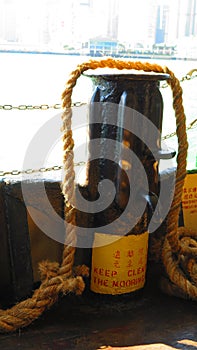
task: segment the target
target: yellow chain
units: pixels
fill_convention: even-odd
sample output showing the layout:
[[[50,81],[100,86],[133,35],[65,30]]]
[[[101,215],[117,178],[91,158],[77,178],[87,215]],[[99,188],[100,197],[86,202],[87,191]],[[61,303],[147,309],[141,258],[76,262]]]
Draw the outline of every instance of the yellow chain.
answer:
[[[58,103],[51,105],[47,104],[33,105],[27,105],[23,104],[16,106],[14,106],[11,104],[0,105],[0,110],[11,110],[15,109],[20,110],[40,110],[57,109],[61,109],[62,107],[60,103]],[[180,79],[180,82],[188,81],[193,79],[197,77],[197,69],[195,68],[191,70],[188,73]],[[85,103],[82,102],[74,102],[73,104],[72,102],[72,107],[79,107]],[[167,83],[165,83],[160,86],[161,88],[165,88],[169,86]]]
[[[0,177],[9,176],[15,176],[25,174],[29,175],[35,173],[42,173],[46,172],[62,170],[63,166],[61,165],[53,165],[55,166],[48,167],[44,167],[37,169],[32,169],[32,168],[24,170],[10,170],[12,171],[6,170],[0,170]],[[197,119],[194,119],[186,128],[187,131],[193,129],[197,127]],[[175,136],[176,134],[176,132],[172,132],[172,133],[166,135],[162,137],[162,140],[165,140]],[[75,163],[74,162],[74,166],[82,166],[86,164],[86,162],[84,161],[80,161]]]
[[[0,110],[11,110],[15,109],[23,111],[26,110],[30,111],[33,110],[40,110],[57,109],[61,109],[62,107],[60,103],[57,103],[53,105],[44,104],[36,105],[27,105],[23,104],[16,106],[14,106],[11,104],[0,105]],[[82,102],[74,102],[73,104],[72,102],[72,107],[79,107],[85,103]]]
[[[34,173],[43,173],[53,171],[58,171],[63,169],[63,166],[61,165],[55,165],[51,167],[44,167],[37,169],[32,169],[32,168],[24,170],[16,170],[6,171],[0,170],[0,177],[9,176],[15,176],[24,174],[29,175],[33,174]],[[74,162],[74,166],[81,166],[86,164],[86,162],[84,161],[80,161],[75,163]]]
[[[187,74],[180,79],[180,82],[188,81],[193,79],[197,77],[197,69],[195,68],[191,70],[187,73]],[[170,86],[166,83],[164,83],[159,87],[164,88],[166,88]]]
[[[27,105],[23,104],[16,106],[9,104],[4,105],[0,105],[0,110],[11,110],[15,109],[23,111],[26,110],[30,111],[33,110],[45,110],[45,111],[49,109],[61,109],[62,107],[60,103],[57,103],[53,105],[44,104],[38,105]],[[42,173],[47,172],[61,170],[63,166],[57,165],[55,165],[51,167],[42,168],[38,169],[16,170],[6,171],[8,170],[0,170],[0,177],[9,176],[14,176],[24,174]],[[192,69],[184,76],[180,79],[180,82],[188,81],[192,79],[197,77],[197,74],[193,74],[197,72],[197,69]],[[196,127],[197,125],[197,119],[195,119],[186,127],[187,131]],[[176,135],[176,131],[162,137],[163,141],[164,140],[168,139]],[[74,102],[73,104],[72,102],[72,107],[79,107],[87,103],[83,102]],[[73,164],[76,166],[80,166],[85,165],[85,164],[86,163],[83,161]],[[165,88],[169,86],[167,83],[161,84],[161,88]]]
[[[194,119],[186,128],[187,131],[193,129],[197,127],[197,119]],[[170,138],[176,135],[176,131],[171,133],[165,135],[165,136],[162,137],[162,140],[165,140]]]

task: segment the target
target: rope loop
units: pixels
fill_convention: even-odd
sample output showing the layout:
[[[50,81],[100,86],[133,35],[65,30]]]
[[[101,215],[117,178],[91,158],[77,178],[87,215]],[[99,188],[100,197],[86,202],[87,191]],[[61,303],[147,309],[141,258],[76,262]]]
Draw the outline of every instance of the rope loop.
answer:
[[[182,100],[182,90],[179,81],[169,69],[156,64],[119,60],[111,58],[106,59],[92,60],[79,64],[76,68],[70,75],[62,95],[62,105],[63,109],[62,118],[63,144],[63,160],[65,175],[62,185],[62,190],[65,200],[65,218],[71,225],[66,226],[66,242],[69,242],[64,247],[61,266],[56,263],[45,262],[40,265],[40,269],[42,282],[39,288],[33,293],[32,297],[17,304],[10,309],[6,310],[0,310],[0,332],[11,332],[28,325],[37,318],[48,308],[56,302],[59,292],[64,294],[72,292],[80,295],[83,291],[85,286],[81,275],[87,275],[88,271],[84,267],[74,271],[74,260],[76,241],[76,230],[75,221],[76,212],[73,207],[68,203],[73,203],[75,174],[74,169],[74,156],[73,151],[74,143],[72,135],[72,102],[71,98],[73,89],[82,73],[89,69],[105,68],[109,68],[142,70],[148,72],[167,73],[171,76],[167,81],[172,90],[173,100],[173,106],[175,111],[176,121],[176,129],[179,147],[178,148],[175,192],[173,200],[168,216],[167,232],[163,246],[162,257],[165,268],[172,285],[177,287],[181,293],[192,299],[197,300],[197,283],[196,273],[197,269],[196,252],[197,233],[183,228],[178,228],[178,219],[185,175],[186,175],[187,141],[185,117]]]

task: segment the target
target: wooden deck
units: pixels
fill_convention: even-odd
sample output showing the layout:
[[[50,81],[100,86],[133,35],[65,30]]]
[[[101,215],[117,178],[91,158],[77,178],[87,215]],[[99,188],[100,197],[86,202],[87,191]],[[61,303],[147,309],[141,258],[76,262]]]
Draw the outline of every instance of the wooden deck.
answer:
[[[96,303],[85,295],[81,297],[67,296],[63,298],[40,318],[27,328],[12,334],[6,334],[0,335],[0,349],[5,350],[21,349],[36,350],[66,350],[87,350],[108,349],[119,350],[178,349],[193,350],[197,349],[197,303],[195,302],[168,296],[162,293],[156,286],[152,285],[146,287],[141,297],[135,300],[130,300],[126,303],[118,302],[109,304],[104,301]]]
[[[137,299],[130,298],[124,301],[117,301],[109,302],[103,299],[98,302],[87,292],[80,297],[70,295],[62,298],[49,310],[31,325],[12,334],[0,334],[0,350],[11,350],[15,349],[34,350],[95,350],[99,349],[116,350],[182,349],[189,350],[197,349],[197,302],[169,296],[160,291],[158,287],[158,275],[147,276],[147,283],[142,295]],[[32,237],[35,229],[30,222],[28,228],[27,221],[27,216],[24,212],[24,205],[22,204],[20,183],[16,182],[12,184],[2,183],[0,187],[4,194],[5,202],[0,203],[2,228],[2,237],[15,237],[19,248],[21,240],[29,246],[29,229]],[[17,254],[13,255],[16,259],[15,270],[15,284],[8,279],[7,284],[14,287],[14,296],[18,298],[27,295],[31,289],[33,280],[29,271],[31,267],[22,274],[17,268],[18,260],[18,249]],[[60,211],[62,207],[62,198],[58,189],[59,184],[53,182],[46,189],[49,198],[55,198],[55,207]],[[9,272],[12,267],[8,261],[6,266],[7,249],[2,244],[0,260],[2,264],[1,273],[5,275],[5,271]],[[37,262],[43,258],[44,253],[32,248],[33,256],[32,265],[37,267]],[[14,233],[17,227],[17,217],[21,218],[18,221],[22,227],[23,239]],[[57,259],[52,253],[59,249],[53,248],[48,258],[52,261]],[[6,298],[5,286],[1,284],[0,292]],[[15,203],[21,214],[14,215]],[[22,250],[26,257],[28,260],[28,250]],[[21,277],[29,284],[21,283]],[[20,264],[19,268],[24,268],[26,264]],[[15,240],[11,247],[17,246]],[[41,197],[34,195],[37,201]],[[16,279],[18,271],[20,279]],[[12,226],[6,224],[12,221]],[[46,249],[46,239],[43,243]],[[5,205],[8,210],[4,213]],[[41,239],[39,235],[39,241],[41,246]],[[32,193],[36,194],[35,189]],[[38,279],[34,277],[34,281]]]

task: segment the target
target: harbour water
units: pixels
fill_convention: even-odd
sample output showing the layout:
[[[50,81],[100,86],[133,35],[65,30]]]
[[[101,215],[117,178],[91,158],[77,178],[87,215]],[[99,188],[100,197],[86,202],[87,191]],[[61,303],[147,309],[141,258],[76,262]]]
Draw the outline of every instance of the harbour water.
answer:
[[[23,105],[37,105],[46,104],[51,106],[57,103],[61,103],[61,94],[70,73],[79,63],[89,60],[91,57],[61,55],[6,53],[0,53],[0,88],[1,92],[0,101],[0,105],[10,105],[14,106]],[[60,111],[52,109],[44,110],[16,110],[18,109],[6,110],[0,109],[1,130],[0,131],[0,170],[5,170],[22,169],[24,157],[29,143],[41,126]],[[183,101],[188,124],[197,118],[197,79],[187,80],[182,83],[183,91]],[[170,87],[160,89],[164,100],[163,129],[163,136],[175,131],[175,123],[174,112],[172,106],[172,97]],[[149,60],[150,63],[157,63],[163,66],[168,66],[180,80],[185,75],[192,69],[197,68],[197,61],[171,60]],[[92,89],[91,80],[81,76],[73,92],[73,102],[87,102],[92,93]],[[197,128],[188,131],[189,150],[188,155],[188,168],[195,168],[197,148],[196,144]],[[62,160],[61,146],[53,149],[52,155],[48,159],[49,164],[44,164],[47,166],[61,164]],[[176,136],[165,140],[166,145],[172,147],[177,147],[176,142]],[[36,163],[31,166],[36,167]]]

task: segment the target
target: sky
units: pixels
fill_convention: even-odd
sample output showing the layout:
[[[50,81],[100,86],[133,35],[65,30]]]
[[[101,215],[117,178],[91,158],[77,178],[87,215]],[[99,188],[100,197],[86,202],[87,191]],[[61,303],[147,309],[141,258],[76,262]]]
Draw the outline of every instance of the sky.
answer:
[[[144,37],[144,32],[146,28],[147,20],[146,16],[149,4],[149,1],[138,0],[136,1],[123,0],[121,1],[120,12],[119,34],[119,40],[122,41],[126,41],[131,40],[131,42],[133,37],[136,41],[139,40]],[[126,29],[129,28],[129,30]]]
[[[23,38],[26,36],[30,40],[31,36],[34,36],[37,41],[36,34],[32,32],[33,25],[36,33],[36,28],[40,27],[44,27],[43,19],[42,15],[46,13],[47,9],[50,13],[50,16],[58,15],[64,23],[64,28],[59,26],[57,33],[58,37],[62,36],[62,42],[67,41],[68,42],[71,35],[72,20],[73,16],[78,19],[72,23],[75,32],[80,34],[79,36],[86,38],[97,36],[102,36],[105,31],[107,20],[107,8],[108,0],[94,0],[94,10],[88,18],[85,6],[81,6],[81,12],[77,14],[76,12],[79,11],[79,7],[73,6],[71,11],[71,0],[61,0],[51,1],[48,5],[47,0],[0,0],[0,4],[4,4],[9,5],[13,4],[20,18],[17,25],[22,28]],[[122,42],[126,41],[132,43],[133,41],[138,42],[146,40],[147,29],[151,14],[152,4],[160,5],[165,4],[169,5],[171,10],[169,32],[173,39],[175,37],[176,27],[176,22],[177,6],[178,0],[119,0],[119,26],[118,40]],[[78,0],[74,0],[73,5],[81,2]],[[188,2],[185,0],[180,0],[183,5]],[[60,40],[53,35],[53,40],[55,41]],[[181,6],[181,12],[185,11],[184,6]],[[152,22],[156,20],[155,16]],[[47,6],[43,6],[46,2]]]

